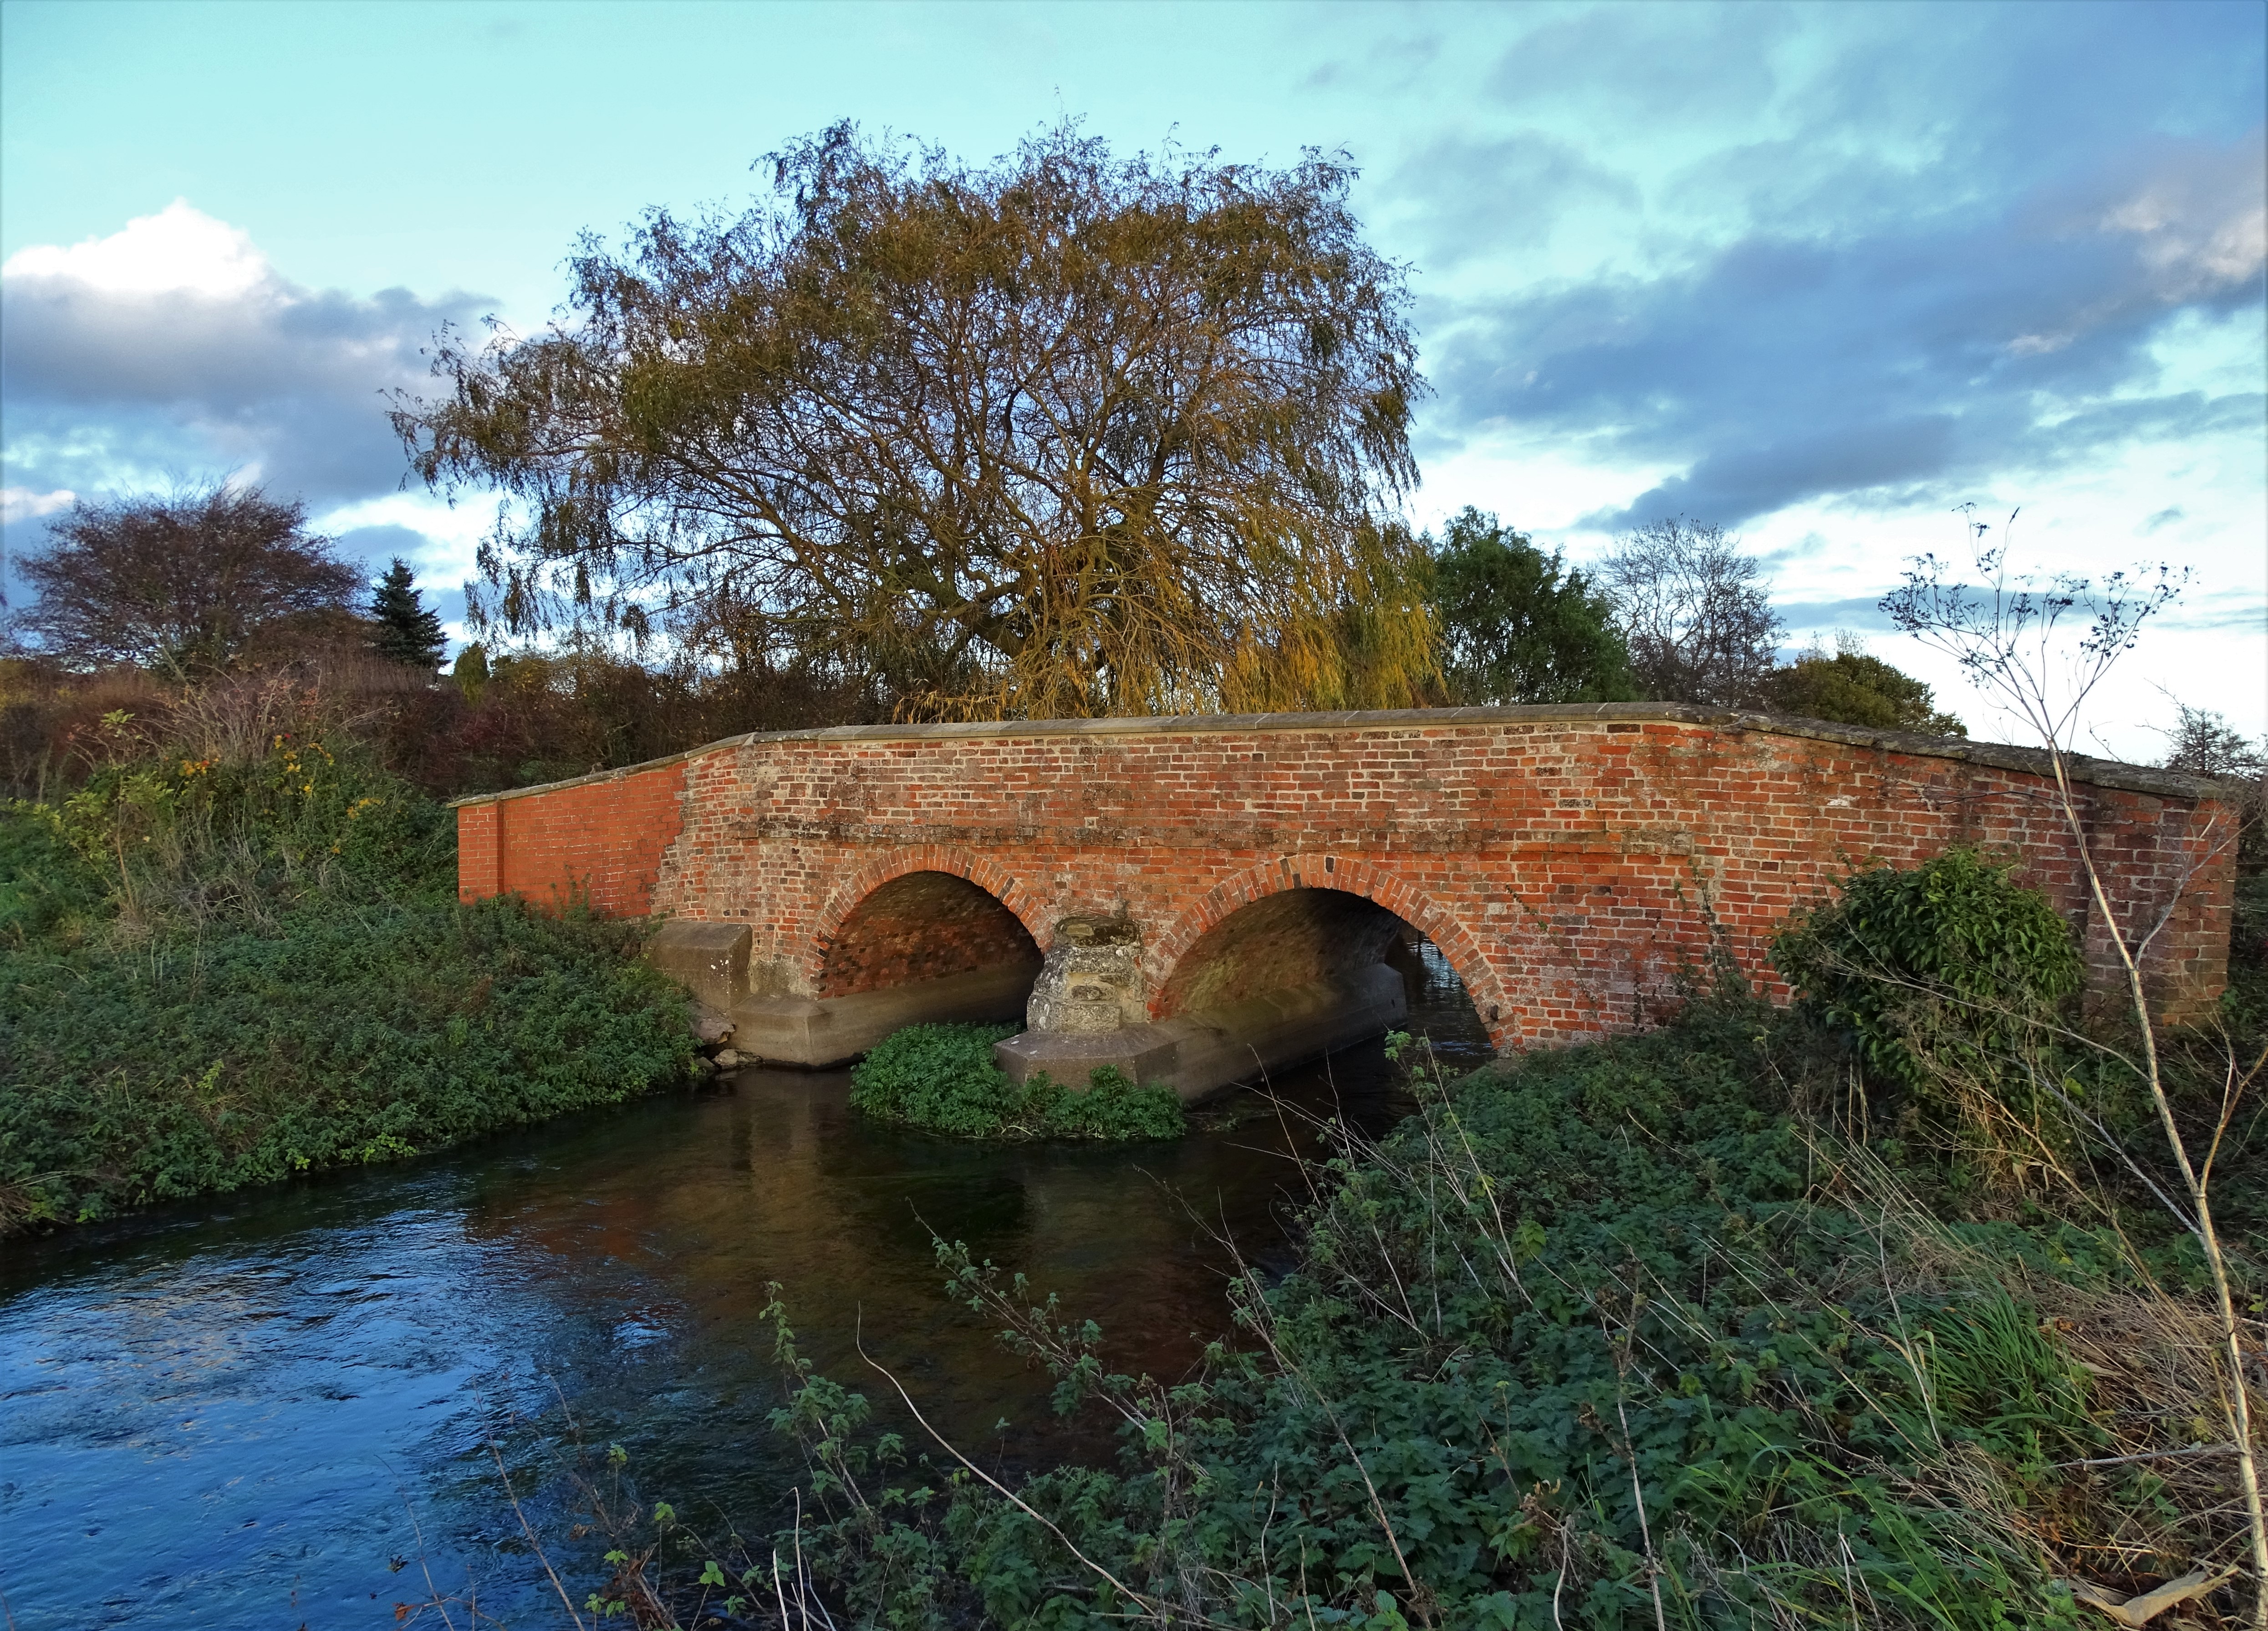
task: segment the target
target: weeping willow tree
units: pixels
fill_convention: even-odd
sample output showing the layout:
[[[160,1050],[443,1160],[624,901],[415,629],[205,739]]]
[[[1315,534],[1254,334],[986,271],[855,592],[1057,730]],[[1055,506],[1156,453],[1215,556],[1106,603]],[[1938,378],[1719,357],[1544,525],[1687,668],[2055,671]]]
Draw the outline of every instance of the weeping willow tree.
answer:
[[[584,239],[562,317],[540,336],[442,334],[434,371],[451,388],[437,400],[401,400],[393,418],[420,476],[438,491],[493,487],[514,499],[483,556],[485,614],[517,633],[579,622],[704,647],[776,651],[883,675],[908,714],[935,717],[1065,716],[1408,704],[1434,672],[1419,547],[1391,517],[1418,478],[1406,433],[1418,376],[1403,272],[1368,248],[1347,205],[1350,166],[1314,153],[1284,171],[1222,164],[1211,154],[1119,158],[1070,126],[1042,133],[984,168],[929,149],[872,142],[844,124],[770,157],[774,194],[737,218],[648,216],[623,250]]]

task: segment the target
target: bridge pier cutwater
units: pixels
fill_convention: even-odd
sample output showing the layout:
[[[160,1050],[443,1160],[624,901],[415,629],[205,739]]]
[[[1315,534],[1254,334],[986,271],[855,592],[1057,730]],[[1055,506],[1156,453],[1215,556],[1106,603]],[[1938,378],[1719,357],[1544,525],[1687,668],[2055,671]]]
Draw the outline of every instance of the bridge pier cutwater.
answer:
[[[1726,955],[1770,994],[1769,937],[1857,865],[1914,863],[1961,843],[2008,857],[2080,934],[2095,990],[2115,995],[2117,968],[2038,752],[1720,710],[1648,704],[842,728],[742,736],[639,767],[459,803],[460,895],[519,893],[540,904],[578,896],[607,914],[666,916],[649,955],[729,1022],[742,1055],[814,1067],[847,1062],[902,1025],[949,1018],[1023,1023],[997,1053],[1015,1078],[1042,1069],[1073,1086],[1105,1063],[1189,1098],[1381,1031],[1404,1016],[1406,944],[1425,936],[1457,972],[1498,1047],[1562,1041],[1653,1024],[1678,1003],[1692,970]],[[2224,985],[2235,822],[2210,784],[2174,773],[2084,760],[2073,765],[2083,815],[2115,901],[2138,928],[2169,912],[2146,967],[2154,1002],[2175,1017],[2212,1003]]]

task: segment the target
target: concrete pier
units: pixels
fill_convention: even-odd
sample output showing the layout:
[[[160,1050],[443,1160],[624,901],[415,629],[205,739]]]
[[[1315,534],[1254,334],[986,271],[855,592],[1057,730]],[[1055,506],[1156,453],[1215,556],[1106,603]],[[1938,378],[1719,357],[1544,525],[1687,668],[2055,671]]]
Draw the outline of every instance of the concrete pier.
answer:
[[[831,998],[786,995],[743,997],[731,1007],[733,1047],[749,1062],[822,1069],[849,1063],[897,1030],[917,1024],[957,1022],[1020,1022],[1040,965],[1035,961],[909,982],[901,987]]]
[[[1099,1032],[1027,1032],[994,1045],[995,1057],[1012,1079],[1021,1083],[1042,1070],[1064,1085],[1084,1086],[1095,1069],[1110,1065],[1138,1084],[1169,1085],[1184,1102],[1194,1102],[1222,1090],[1374,1037],[1404,1020],[1410,1011],[1406,983],[1401,972],[1381,962],[1364,971],[1255,995],[1224,1007]]]

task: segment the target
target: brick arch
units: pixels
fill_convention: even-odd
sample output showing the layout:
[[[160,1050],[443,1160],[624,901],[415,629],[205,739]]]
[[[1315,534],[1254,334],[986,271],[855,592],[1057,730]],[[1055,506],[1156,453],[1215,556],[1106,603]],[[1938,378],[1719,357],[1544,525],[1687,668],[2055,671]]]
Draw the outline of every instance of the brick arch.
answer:
[[[1359,896],[1391,912],[1423,932],[1450,962],[1492,1037],[1500,1047],[1513,1028],[1508,1018],[1491,1018],[1491,1006],[1498,1016],[1509,1016],[1510,1003],[1476,936],[1434,900],[1397,875],[1360,857],[1318,854],[1286,856],[1222,880],[1181,915],[1169,930],[1145,945],[1143,979],[1153,1002],[1184,957],[1204,935],[1245,907],[1278,893],[1301,887],[1335,890]]]
[[[954,846],[920,846],[887,851],[838,881],[817,917],[814,930],[802,951],[803,974],[815,984],[824,976],[828,954],[838,933],[853,913],[873,893],[895,879],[918,872],[939,872],[957,877],[985,891],[1009,910],[1043,951],[1046,944],[1039,903],[1017,878],[992,859]]]

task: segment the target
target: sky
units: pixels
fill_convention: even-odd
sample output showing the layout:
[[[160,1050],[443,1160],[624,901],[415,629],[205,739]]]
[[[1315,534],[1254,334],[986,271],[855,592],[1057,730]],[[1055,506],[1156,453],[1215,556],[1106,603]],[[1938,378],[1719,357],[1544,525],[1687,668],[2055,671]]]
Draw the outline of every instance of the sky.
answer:
[[[475,495],[451,505],[415,485],[384,416],[388,391],[431,391],[422,352],[444,322],[535,330],[555,315],[578,233],[620,243],[644,210],[742,209],[759,201],[762,156],[845,117],[983,161],[1066,116],[1125,152],[1171,143],[1279,165],[1310,147],[1344,151],[1362,171],[1353,202],[1374,246],[1408,268],[1429,395],[1415,423],[1420,525],[1476,504],[1584,563],[1630,527],[1673,514],[1726,526],[1766,562],[1793,648],[1841,629],[1931,682],[1979,736],[2014,731],[1948,664],[1890,630],[1874,605],[1918,554],[1966,558],[1961,504],[1994,519],[2021,568],[2089,573],[2171,562],[2193,582],[2090,705],[2087,746],[2141,761],[2161,756],[2176,699],[2268,733],[2268,9],[2250,0],[2181,4],[983,5],[52,4],[0,3],[0,482],[11,562],[70,503],[227,476],[306,498],[315,523],[375,570],[404,555],[452,618],[491,511]]]

